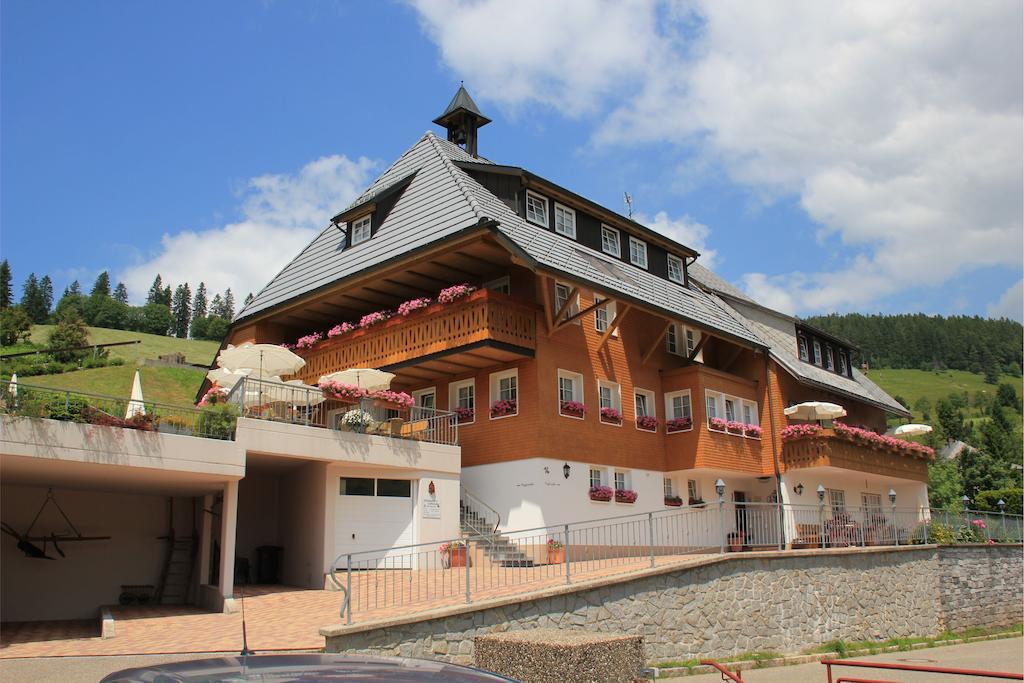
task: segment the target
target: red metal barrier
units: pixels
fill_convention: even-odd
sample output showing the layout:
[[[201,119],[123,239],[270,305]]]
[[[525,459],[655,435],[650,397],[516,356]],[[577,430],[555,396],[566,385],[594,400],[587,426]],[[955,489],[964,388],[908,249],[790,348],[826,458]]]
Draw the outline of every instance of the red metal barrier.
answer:
[[[739,670],[734,673],[727,670],[723,666],[712,660],[701,660],[699,664],[710,666],[714,668],[721,673],[722,679],[724,681],[732,681],[735,683],[744,683]]]
[[[832,673],[832,666],[843,666],[914,672],[955,675],[973,677],[983,677],[1007,680],[1024,680],[1024,674],[940,667],[851,660],[822,660],[822,664],[827,667],[828,683],[895,683],[891,681],[882,681],[844,677],[833,682]]]

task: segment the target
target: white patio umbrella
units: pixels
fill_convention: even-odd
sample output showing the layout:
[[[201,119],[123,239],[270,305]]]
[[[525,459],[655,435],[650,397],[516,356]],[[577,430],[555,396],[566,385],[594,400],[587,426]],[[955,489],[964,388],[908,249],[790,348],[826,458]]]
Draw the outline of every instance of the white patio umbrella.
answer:
[[[18,390],[17,383],[17,374],[13,372],[7,388],[9,395],[10,393],[13,397],[17,397]]]
[[[137,415],[144,415],[146,414],[139,370],[137,369],[135,373],[132,387],[130,400],[127,405],[125,419],[129,419]]]
[[[219,367],[231,370],[246,369],[255,369],[261,377],[293,374],[305,365],[305,360],[284,347],[272,344],[258,344],[246,343],[236,347],[230,345],[218,354],[217,363]]]
[[[791,419],[806,420],[830,420],[847,415],[846,411],[843,407],[836,404],[825,402],[812,401],[798,404],[788,407],[784,409],[784,414]]]
[[[328,374],[320,377],[319,382],[327,380],[356,386],[369,391],[388,389],[395,375],[391,373],[375,369],[363,368],[353,368]]]
[[[270,393],[270,401],[286,403],[294,407],[302,407],[318,405],[324,402],[325,398],[320,390],[296,379],[283,382],[279,385],[264,385],[264,397]]]
[[[229,389],[233,388],[242,378],[249,377],[256,379],[262,379],[269,380],[273,377],[278,376],[261,376],[257,369],[245,368],[232,369],[222,368],[216,368],[207,372],[207,378],[221,387]]]
[[[912,423],[910,424],[901,425],[892,430],[892,434],[896,436],[906,437],[922,435],[932,432],[933,428],[929,425]]]

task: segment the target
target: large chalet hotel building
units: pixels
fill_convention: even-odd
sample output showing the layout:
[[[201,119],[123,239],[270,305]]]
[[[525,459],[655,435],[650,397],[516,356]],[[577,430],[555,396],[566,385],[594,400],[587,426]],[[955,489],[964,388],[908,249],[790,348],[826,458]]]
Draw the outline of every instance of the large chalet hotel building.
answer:
[[[821,487],[828,507],[887,508],[893,492],[902,507],[927,507],[927,455],[826,437],[784,443],[785,407],[807,401],[828,401],[846,408],[845,422],[883,433],[888,415],[910,417],[907,410],[852,366],[850,344],[757,303],[700,265],[698,252],[527,170],[490,161],[479,153],[478,131],[489,122],[462,87],[436,122],[447,135],[425,134],[266,285],[239,314],[225,342],[290,344],[313,333],[323,338],[295,349],[307,362],[296,378],[313,385],[324,375],[349,368],[376,368],[395,373],[392,389],[408,392],[421,407],[458,412],[462,488],[498,515],[504,531],[665,509],[670,504],[718,501],[716,481],[723,480],[727,502],[818,505]],[[429,297],[431,304],[361,330],[359,320],[376,311],[396,311],[405,301]],[[636,493],[593,501],[590,491],[599,486]],[[475,288],[469,295],[437,299],[440,291],[463,283]]]

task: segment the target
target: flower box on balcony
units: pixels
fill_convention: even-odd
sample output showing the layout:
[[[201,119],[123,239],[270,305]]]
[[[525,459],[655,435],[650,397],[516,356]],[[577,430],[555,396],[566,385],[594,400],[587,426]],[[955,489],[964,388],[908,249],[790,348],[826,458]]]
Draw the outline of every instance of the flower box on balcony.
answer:
[[[726,424],[726,429],[729,433],[734,434],[742,435],[744,433],[744,429],[745,425],[743,423],[736,421],[728,421]]]
[[[690,497],[692,498],[688,498],[688,506],[692,507],[701,508],[706,507],[706,503],[703,499],[699,498],[694,498]]]
[[[671,433],[690,430],[692,427],[692,418],[688,417],[684,417],[682,418],[675,418],[666,420],[666,432]]]
[[[589,490],[588,494],[590,499],[594,501],[608,502],[612,500],[614,496],[614,492],[611,487],[603,486],[592,486]]]
[[[744,435],[748,437],[753,438],[760,439],[762,436],[762,429],[760,426],[752,424],[745,424],[744,427]]]
[[[467,567],[467,547],[463,541],[454,541],[440,545],[439,552],[442,557],[442,563],[445,568],[456,567]]]
[[[658,421],[654,416],[642,415],[636,417],[636,428],[642,430],[647,431],[656,432],[658,427]]]
[[[582,419],[585,415],[586,411],[586,407],[583,403],[576,401],[562,401],[560,405],[560,414],[564,416]]]
[[[472,423],[475,418],[475,412],[473,408],[456,407],[454,411],[457,417],[458,424]]]
[[[709,429],[716,431],[726,431],[727,427],[727,423],[724,419],[712,417],[708,422]]]
[[[636,502],[638,495],[636,491],[625,489],[615,489],[615,502],[631,504]]]
[[[682,498],[678,496],[666,496],[664,499],[665,506],[676,507],[681,507],[683,503]]]
[[[620,412],[614,408],[606,407],[601,409],[600,414],[601,422],[608,424],[618,425],[622,425],[622,416]]]
[[[473,292],[476,288],[466,284],[462,284],[452,286],[442,290],[438,296],[438,302],[444,304],[452,303],[467,296]]]
[[[513,400],[499,400],[492,405],[490,411],[490,417],[493,418],[512,416],[517,414],[517,401]]]

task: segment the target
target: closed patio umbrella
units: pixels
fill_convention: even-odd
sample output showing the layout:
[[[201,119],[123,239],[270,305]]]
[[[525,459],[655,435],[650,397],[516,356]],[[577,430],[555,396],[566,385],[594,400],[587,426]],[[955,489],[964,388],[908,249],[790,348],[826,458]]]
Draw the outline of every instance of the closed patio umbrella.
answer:
[[[8,388],[8,393],[12,395],[13,397],[17,397],[18,390],[17,383],[17,373],[12,373],[9,383]]]
[[[788,407],[784,409],[784,414],[791,419],[812,421],[819,420],[830,420],[847,415],[846,411],[843,407],[836,404],[825,402],[812,401],[798,404]]]
[[[290,375],[295,373],[305,365],[305,360],[284,347],[272,344],[256,344],[246,343],[239,346],[229,346],[218,354],[217,363],[219,367],[231,370],[246,369],[256,370],[260,376]]]
[[[903,437],[917,436],[929,433],[933,431],[932,427],[928,425],[911,423],[896,427],[892,432],[893,435]]]
[[[395,375],[391,373],[375,369],[365,368],[354,368],[328,374],[320,377],[319,382],[330,381],[352,385],[371,391],[388,389]]]
[[[146,415],[142,390],[140,373],[137,368],[134,376],[130,400],[127,405],[125,419],[129,419],[137,415]]]

